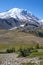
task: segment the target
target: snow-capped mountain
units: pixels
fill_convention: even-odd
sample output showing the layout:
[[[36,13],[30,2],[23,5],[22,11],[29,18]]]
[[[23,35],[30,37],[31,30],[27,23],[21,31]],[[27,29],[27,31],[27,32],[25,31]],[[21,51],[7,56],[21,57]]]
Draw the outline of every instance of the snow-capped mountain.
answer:
[[[25,25],[28,26],[33,26],[31,27],[35,26],[33,27],[39,27],[40,25],[39,19],[32,14],[32,13],[27,11],[26,9],[24,10],[25,9],[14,8],[10,10],[5,12],[0,13],[0,28],[3,29],[11,29],[12,28],[13,29],[19,27],[24,27]]]

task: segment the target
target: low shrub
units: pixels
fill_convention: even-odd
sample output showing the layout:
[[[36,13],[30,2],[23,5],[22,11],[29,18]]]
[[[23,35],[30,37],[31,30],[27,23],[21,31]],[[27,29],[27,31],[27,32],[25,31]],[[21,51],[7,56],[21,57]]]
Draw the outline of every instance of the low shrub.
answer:
[[[20,48],[19,51],[19,56],[25,57],[28,56],[33,52],[37,52],[38,51],[32,48],[30,48],[24,49]]]
[[[15,48],[11,48],[13,49],[8,49],[7,48],[6,53],[11,53],[15,52]]]

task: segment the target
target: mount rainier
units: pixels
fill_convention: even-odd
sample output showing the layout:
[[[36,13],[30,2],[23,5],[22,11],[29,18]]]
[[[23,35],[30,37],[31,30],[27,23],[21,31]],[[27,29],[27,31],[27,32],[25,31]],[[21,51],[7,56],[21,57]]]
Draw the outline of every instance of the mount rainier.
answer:
[[[5,12],[0,13],[0,29],[16,29],[18,27],[30,26],[33,27],[40,27],[42,22],[41,21],[39,18],[35,17],[32,13],[27,11],[26,9],[24,10],[25,9],[14,8],[10,10]]]

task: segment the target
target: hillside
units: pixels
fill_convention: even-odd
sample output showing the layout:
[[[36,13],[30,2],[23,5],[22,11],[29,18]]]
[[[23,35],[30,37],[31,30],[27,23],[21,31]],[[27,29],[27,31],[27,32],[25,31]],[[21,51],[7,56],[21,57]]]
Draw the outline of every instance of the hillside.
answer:
[[[34,35],[33,33],[29,33],[29,32],[23,32],[23,31],[18,30],[17,28],[16,30],[0,30],[0,64],[3,65],[5,64],[9,65],[10,64],[10,65],[12,64],[12,65],[16,64],[16,65],[28,65],[29,64],[29,65],[41,65],[42,64],[43,65],[43,37],[39,37],[39,36]],[[32,46],[34,48],[33,51],[27,57],[18,57],[20,53],[19,49],[21,48],[23,50],[23,53],[27,54],[27,51],[25,52],[26,49],[29,50],[29,49],[32,49]],[[8,50],[10,49],[11,50],[11,49],[15,49],[15,52],[11,52],[11,53],[9,53],[7,52],[7,48]],[[37,44],[39,44],[39,46],[41,48],[37,49]],[[23,49],[24,49],[24,50]],[[28,52],[29,53],[29,52]]]
[[[35,35],[30,33],[24,32],[18,31],[20,30],[14,30],[16,31],[12,30],[7,30],[9,31],[5,30],[0,30],[0,50],[1,48],[14,47],[18,46],[17,47],[19,46],[20,48],[21,45],[25,47],[27,44],[28,48],[30,46],[36,45],[37,43],[41,45],[42,47],[43,45],[43,38],[42,37],[38,37]]]

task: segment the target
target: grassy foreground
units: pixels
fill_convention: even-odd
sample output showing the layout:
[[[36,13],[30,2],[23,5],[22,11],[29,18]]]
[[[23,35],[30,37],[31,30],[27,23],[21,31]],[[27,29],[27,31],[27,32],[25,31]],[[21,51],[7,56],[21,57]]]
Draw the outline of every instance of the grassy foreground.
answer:
[[[37,65],[39,64],[33,63],[25,63],[22,65]],[[41,62],[40,65],[43,65],[43,62]]]

